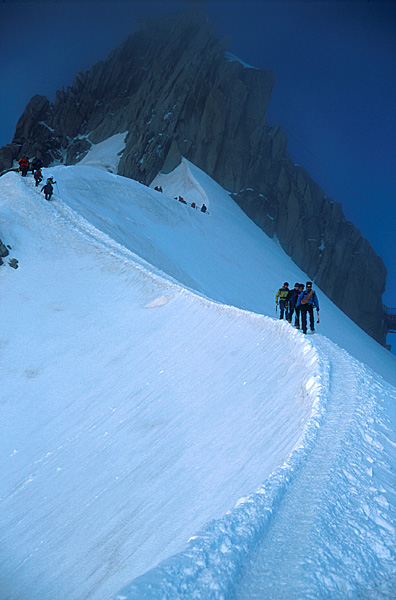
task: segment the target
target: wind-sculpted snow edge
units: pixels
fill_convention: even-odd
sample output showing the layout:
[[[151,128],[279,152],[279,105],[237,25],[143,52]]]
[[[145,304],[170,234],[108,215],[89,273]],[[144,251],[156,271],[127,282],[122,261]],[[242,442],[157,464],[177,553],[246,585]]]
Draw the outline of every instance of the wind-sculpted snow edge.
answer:
[[[249,315],[265,320],[267,325],[281,336],[288,335],[291,343],[302,348],[309,372],[303,383],[312,406],[312,414],[304,429],[302,436],[283,464],[272,473],[256,492],[240,499],[232,510],[228,511],[222,518],[211,521],[200,531],[189,539],[185,550],[166,559],[157,566],[136,579],[118,593],[114,600],[178,600],[196,598],[210,600],[224,600],[231,597],[241,565],[270,524],[272,518],[288,487],[313,448],[326,408],[328,397],[330,367],[326,357],[319,354],[312,343],[293,330],[285,323],[260,315]],[[223,307],[236,310],[234,307]]]
[[[173,289],[179,294],[192,297],[209,307],[214,306],[221,310],[259,322],[275,336],[285,341],[294,351],[302,353],[307,369],[306,374],[302,381],[303,395],[312,409],[312,414],[299,441],[281,466],[275,470],[256,492],[240,499],[232,510],[219,519],[212,520],[199,532],[189,540],[185,550],[170,557],[143,575],[137,578],[117,596],[117,600],[130,600],[148,598],[166,600],[196,597],[217,600],[226,599],[232,590],[240,565],[269,525],[271,518],[291,481],[313,447],[327,401],[329,384],[329,365],[327,359],[315,349],[314,344],[286,322],[218,302],[179,282],[103,232],[66,204],[57,208],[68,227],[91,243],[95,249],[107,253],[111,250],[112,258],[131,265],[145,277],[155,281],[157,285]]]
[[[98,580],[107,584],[106,580],[101,577],[100,565],[107,564],[107,556],[113,557],[114,541],[111,537],[107,547],[103,541],[107,537],[108,529],[104,521],[108,514],[105,504],[88,513],[84,512],[83,525],[86,529],[88,520],[92,524],[94,533],[98,532],[101,540],[97,547],[102,556],[98,558],[95,543],[79,549],[81,555],[98,565],[96,582],[88,579],[86,573],[81,573],[74,584],[75,597],[94,593],[98,598],[111,597],[121,588],[125,593],[124,598],[145,598],[214,598],[240,598],[239,588],[244,577],[257,584],[257,573],[252,577],[254,559],[258,554],[267,576],[253,592],[271,588],[272,597],[278,598],[316,600],[325,597],[333,599],[343,597],[353,600],[363,594],[367,600],[389,600],[396,596],[395,547],[395,529],[396,517],[393,488],[394,466],[396,459],[396,416],[394,409],[396,398],[396,390],[384,384],[379,376],[322,336],[303,336],[286,322],[272,319],[256,313],[265,312],[265,297],[257,312],[243,311],[233,306],[233,298],[229,296],[216,302],[211,301],[211,286],[203,288],[207,294],[194,292],[194,277],[180,284],[177,279],[179,270],[172,279],[167,275],[166,264],[158,260],[156,267],[132,250],[110,236],[116,228],[103,230],[90,223],[89,215],[79,215],[78,207],[57,200],[52,204],[37,201],[37,195],[33,188],[24,191],[25,183],[11,174],[4,178],[4,222],[13,224],[8,241],[20,254],[22,268],[16,275],[20,278],[28,273],[36,275],[37,285],[32,297],[42,298],[41,282],[47,272],[49,277],[64,270],[70,283],[81,270],[78,281],[84,283],[92,267],[95,281],[100,281],[100,286],[92,288],[99,292],[103,289],[100,314],[107,305],[107,299],[113,297],[114,285],[120,275],[123,282],[120,288],[129,283],[125,303],[126,313],[130,316],[131,300],[139,315],[142,307],[147,316],[154,317],[157,326],[166,320],[170,325],[164,329],[166,340],[175,337],[174,324],[180,321],[180,308],[187,309],[183,313],[188,333],[201,340],[200,331],[203,321],[209,322],[207,339],[212,343],[203,345],[202,357],[209,357],[200,373],[210,381],[201,397],[208,409],[212,406],[207,400],[213,397],[212,405],[219,414],[229,404],[230,396],[234,398],[239,416],[244,415],[243,400],[252,398],[252,383],[263,418],[258,427],[255,415],[247,421],[252,424],[261,441],[261,450],[249,455],[251,465],[255,465],[255,478],[252,484],[245,483],[236,489],[232,483],[234,494],[220,509],[204,516],[204,512],[216,494],[213,485],[207,485],[209,494],[195,505],[184,520],[180,519],[179,510],[192,488],[189,467],[182,472],[187,474],[185,487],[176,488],[174,478],[165,478],[152,495],[155,524],[149,519],[142,519],[138,527],[131,525],[132,518],[124,519],[128,526],[127,532],[123,531],[125,545],[111,562],[114,568],[112,575],[119,581],[108,582],[107,593],[97,587]],[[292,427],[296,424],[297,434],[284,445],[269,469],[262,473],[261,469],[271,452],[271,432],[274,438],[279,435],[278,427],[268,426],[270,437],[262,444],[263,432],[267,425],[265,402],[269,395],[274,399],[275,425],[281,425],[279,399],[288,407],[297,403],[302,407],[301,420],[295,418],[299,411],[293,413]],[[69,573],[62,580],[63,594],[77,571],[76,564],[89,565],[88,560],[65,561],[61,555],[46,554],[51,557],[52,572],[39,571],[40,567],[30,570],[35,580],[43,579],[42,589],[52,577],[54,589],[60,589],[59,569],[53,565],[58,557],[58,565],[69,563]],[[229,362],[233,364],[234,377],[223,396],[223,404],[218,404],[212,390],[218,380],[221,368],[229,369]],[[233,456],[239,459],[250,442],[249,433],[253,428],[243,430],[248,434],[240,436],[241,420],[235,419],[235,433],[241,438],[240,453],[229,454],[231,461],[227,461],[227,453],[218,463],[220,468],[228,465],[235,474]],[[44,300],[50,301],[45,314],[51,324],[59,320],[59,311],[64,302],[62,286],[60,293]],[[120,497],[120,479],[117,477],[117,489],[108,487],[116,501],[111,501],[111,512],[119,522],[122,515],[118,501]],[[40,381],[29,354],[24,372],[27,382],[25,389],[28,393],[33,379]],[[16,285],[17,278],[4,267],[1,275],[14,284],[12,298],[19,299],[22,295],[14,292],[25,292],[24,287]],[[145,564],[142,568],[144,553],[138,537],[149,545],[153,540],[162,551],[156,559],[151,547]],[[206,461],[217,454],[213,449],[205,455],[206,460],[197,461],[197,471],[207,484]],[[40,458],[40,463],[50,475],[54,457],[43,448]],[[162,489],[167,489],[170,480],[173,488],[167,491],[167,500],[172,503],[172,510],[160,511]],[[110,455],[114,458],[124,453],[120,436],[115,435],[117,442]],[[161,536],[161,526],[167,530],[168,539],[180,534],[172,549],[166,545],[166,536]],[[224,334],[224,322],[234,325],[241,324],[232,337]],[[23,293],[23,299],[18,305],[25,315],[30,314],[31,307]],[[16,506],[20,506],[21,516],[26,513],[26,503],[21,499],[10,514],[14,526]],[[342,329],[345,339],[353,332],[343,321],[337,321],[337,329]],[[7,372],[14,372],[13,355],[19,365],[18,347],[8,362]],[[109,449],[107,428],[103,427],[105,443],[97,446],[107,453]],[[221,349],[216,358],[211,353],[217,326],[217,346]],[[331,330],[330,309],[326,313],[325,303],[322,307],[325,318],[322,323],[330,322],[326,334]],[[32,591],[32,580],[26,579],[31,595],[44,598],[44,593]],[[31,470],[29,464],[28,478],[23,479],[34,487],[40,478],[30,478]],[[129,485],[125,485],[123,496],[136,498]],[[30,536],[29,522],[24,522],[20,533]],[[57,463],[57,478],[61,476],[61,466],[68,466],[61,453],[62,464]],[[50,509],[48,522],[51,530],[56,529],[52,517],[55,513]],[[241,342],[245,342],[243,356],[234,357]],[[107,344],[92,336],[91,341],[95,340],[103,351],[107,351]],[[130,293],[136,282],[141,291],[132,298]],[[247,344],[243,338],[245,330],[254,331]],[[190,414],[185,414],[184,423],[188,426],[194,413],[190,410]],[[65,546],[72,537],[73,529],[69,528],[64,542]],[[274,282],[266,273],[266,283],[269,289],[274,287]],[[284,392],[290,381],[294,382],[293,392]],[[80,305],[77,294],[75,315],[79,315]],[[181,379],[174,375],[168,379],[170,384]],[[72,552],[68,557],[75,556],[76,544],[71,543]],[[14,581],[14,595],[20,578],[18,574]],[[113,301],[108,312],[111,322],[113,315]],[[239,499],[235,507],[237,499],[257,489],[257,493]],[[82,529],[79,523],[73,530],[79,535]],[[53,489],[58,495],[59,483],[57,479]],[[206,228],[214,219],[214,211],[212,219],[203,222]],[[207,422],[207,412],[202,411],[203,422]],[[24,538],[15,533],[12,537],[19,541]],[[102,436],[95,433],[95,441],[102,441]],[[220,478],[216,475],[211,482],[216,485]],[[116,277],[109,279],[106,274],[115,272]],[[128,355],[140,360],[138,352]],[[198,394],[196,407],[200,408],[201,399]],[[12,453],[8,462],[14,461],[17,455]],[[165,377],[163,370],[158,374],[158,380]],[[258,596],[252,594],[244,596],[250,600]],[[67,502],[63,499],[61,505],[62,513]],[[151,530],[141,524],[151,522]],[[123,335],[116,338],[122,342],[127,338]],[[382,353],[377,356],[385,361],[387,357]],[[189,372],[184,363],[181,373]],[[366,340],[359,337],[359,341],[364,347]],[[102,473],[102,461],[97,461],[100,466],[98,472]],[[71,488],[69,500],[76,495]],[[13,315],[14,311],[6,310],[4,314]],[[150,379],[141,379],[142,385],[146,384]],[[109,473],[112,478],[113,464],[110,460],[111,467]],[[26,574],[28,567],[20,561]],[[193,536],[186,547],[184,541]],[[216,450],[222,450],[221,440]],[[91,481],[86,490],[91,493]],[[278,539],[284,540],[284,544],[277,544]],[[115,377],[108,377],[107,381],[112,382]],[[198,524],[191,523],[198,516]],[[64,269],[53,269],[61,264]],[[195,488],[194,493],[199,495],[199,488]],[[190,361],[190,367],[195,365],[196,361]],[[49,487],[43,487],[47,496]],[[38,531],[37,540],[43,539]],[[122,559],[127,556],[128,566]],[[73,334],[73,347],[77,337]],[[51,317],[56,310],[56,320]],[[118,422],[113,431],[118,432]],[[92,424],[88,419],[89,432]],[[113,333],[109,341],[113,344]],[[250,364],[253,368],[249,377]],[[90,285],[95,282],[91,276]],[[117,420],[116,412],[114,418],[109,421]],[[36,448],[37,444],[32,443],[32,448]],[[44,241],[40,241],[45,231]],[[241,303],[245,308],[249,303]],[[96,319],[94,329],[98,329]],[[186,333],[181,326],[181,334]],[[365,354],[369,356],[369,346]],[[242,282],[238,279],[239,288]],[[17,316],[22,314],[20,309]]]
[[[214,306],[221,310],[259,322],[275,336],[285,340],[295,351],[303,354],[307,372],[302,382],[303,392],[307,402],[312,408],[312,414],[299,441],[284,462],[263,484],[256,492],[239,500],[234,508],[221,518],[211,521],[199,532],[189,540],[185,550],[167,559],[135,580],[117,596],[117,600],[130,600],[148,598],[166,600],[196,597],[217,600],[228,597],[241,564],[270,523],[271,517],[291,481],[313,446],[326,404],[329,384],[329,363],[315,348],[312,342],[286,322],[218,302],[193,289],[181,284],[167,273],[152,265],[99,229],[69,207],[64,206],[60,209],[70,227],[94,243],[96,248],[106,252],[111,248],[113,258],[131,264],[144,276],[167,288],[172,288],[180,294],[194,297],[196,301],[204,303],[207,307]]]

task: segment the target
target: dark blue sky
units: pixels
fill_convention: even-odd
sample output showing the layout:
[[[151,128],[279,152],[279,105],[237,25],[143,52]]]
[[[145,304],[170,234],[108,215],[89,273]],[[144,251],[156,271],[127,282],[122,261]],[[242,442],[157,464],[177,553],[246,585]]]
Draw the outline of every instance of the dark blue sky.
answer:
[[[57,89],[71,84],[75,74],[101,60],[129,34],[135,30],[137,17],[143,15],[166,14],[192,4],[205,4],[210,19],[217,23],[219,38],[230,34],[232,39],[229,50],[253,66],[271,69],[275,74],[275,87],[267,119],[272,126],[277,122],[288,132],[290,158],[305,168],[328,196],[341,203],[346,217],[358,227],[384,261],[388,270],[388,283],[383,302],[396,308],[396,76],[396,2],[356,1],[268,2],[247,0],[194,2],[143,1],[105,2],[18,2],[6,0],[0,3],[0,53],[2,60],[0,75],[0,146],[11,141],[17,120],[33,94],[43,94],[52,100]],[[396,344],[396,335],[388,340]]]

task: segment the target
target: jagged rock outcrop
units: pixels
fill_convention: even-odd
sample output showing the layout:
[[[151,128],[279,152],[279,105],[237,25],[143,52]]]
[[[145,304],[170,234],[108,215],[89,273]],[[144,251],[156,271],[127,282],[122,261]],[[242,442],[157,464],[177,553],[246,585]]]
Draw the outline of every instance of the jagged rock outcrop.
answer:
[[[0,238],[0,266],[1,266],[5,263],[3,262],[5,261],[1,260],[9,255],[9,251],[6,246],[7,245],[3,244],[2,240]]]
[[[9,255],[9,252],[7,248],[0,239],[0,258],[3,258]]]
[[[74,165],[95,144],[117,133],[127,131],[126,146],[119,164],[119,174],[149,184],[160,170],[168,172],[177,166],[183,155],[220,183],[255,223],[271,236],[276,235],[286,252],[337,305],[375,339],[384,345],[386,333],[381,297],[385,289],[386,271],[384,264],[360,233],[343,215],[340,205],[330,200],[302,168],[294,165],[287,153],[287,136],[280,126],[270,127],[265,119],[274,81],[272,72],[250,68],[226,54],[227,42],[217,40],[213,25],[197,15],[185,15],[178,18],[143,21],[137,32],[92,69],[78,74],[70,88],[58,91],[52,105],[44,96],[34,96],[18,122],[12,143],[0,149],[0,170],[10,168],[15,160],[24,155],[40,157],[46,165],[55,160]]]

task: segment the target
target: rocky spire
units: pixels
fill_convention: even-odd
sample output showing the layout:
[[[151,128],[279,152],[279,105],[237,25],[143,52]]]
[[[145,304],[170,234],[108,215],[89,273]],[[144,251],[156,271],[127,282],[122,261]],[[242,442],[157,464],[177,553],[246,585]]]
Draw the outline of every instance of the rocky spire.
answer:
[[[202,15],[188,13],[183,16],[142,21],[137,32],[110,54],[108,58],[76,76],[72,86],[57,92],[53,105],[44,96],[34,96],[18,122],[13,142],[0,150],[0,170],[10,167],[13,161],[24,155],[40,157],[46,165],[56,160],[69,164],[78,163],[91,146],[117,133],[127,131],[126,146],[119,164],[119,174],[149,184],[160,171],[168,172],[177,166],[182,155],[206,172],[228,191],[250,218],[270,236],[276,235],[287,253],[343,311],[380,343],[385,344],[386,329],[381,298],[385,288],[386,272],[384,264],[360,233],[343,215],[340,205],[325,197],[324,193],[302,168],[294,165],[287,153],[287,136],[278,124],[271,128],[265,119],[274,83],[274,73],[248,66],[226,52],[227,40],[218,41],[213,25]]]

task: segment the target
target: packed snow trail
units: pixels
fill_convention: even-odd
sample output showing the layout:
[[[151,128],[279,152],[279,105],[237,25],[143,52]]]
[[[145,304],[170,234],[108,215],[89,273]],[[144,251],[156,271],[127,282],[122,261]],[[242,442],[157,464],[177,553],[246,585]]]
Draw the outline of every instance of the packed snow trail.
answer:
[[[391,571],[394,558],[395,391],[381,377],[342,351],[328,346],[318,337],[304,336],[286,323],[248,311],[274,315],[274,293],[284,279],[305,281],[306,277],[275,243],[253,224],[218,185],[186,160],[174,173],[160,178],[165,192],[176,190],[209,198],[211,218],[133,181],[88,167],[60,167],[44,172],[59,181],[53,203],[45,202],[29,178],[25,181],[12,172],[0,179],[0,232],[21,266],[17,271],[1,266],[3,322],[0,334],[2,395],[0,407],[3,428],[0,453],[1,496],[0,501],[0,589],[7,600],[102,600],[129,586],[124,598],[230,599],[242,566],[260,540],[265,540],[285,498],[293,498],[293,482],[301,486],[299,473],[310,472],[309,455],[325,458],[315,441],[326,441],[320,434],[333,393],[338,407],[337,386],[329,387],[329,370],[335,356],[337,378],[356,369],[366,383],[355,390],[362,395],[350,408],[350,422],[342,421],[346,437],[340,438],[337,470],[328,472],[328,488],[320,499],[320,534],[308,537],[307,554],[318,543],[317,571],[330,598],[338,569],[352,588],[358,571],[364,586],[370,560],[374,571],[383,575],[382,593],[393,600]],[[319,292],[322,311],[320,330],[391,381],[395,381],[395,357],[375,343]],[[296,536],[301,552],[306,542]]]
[[[396,597],[395,527],[396,521],[394,479],[396,417],[395,412],[396,390],[328,340],[317,337],[313,345],[328,361],[320,371],[320,401],[317,414],[309,422],[301,443],[278,472],[274,473],[256,494],[244,499],[222,519],[213,522],[193,538],[184,552],[167,560],[120,591],[115,600],[302,600],[342,599],[390,600]]]
[[[70,208],[99,230],[132,252],[136,261],[145,261],[146,267],[156,272],[160,271],[180,284],[219,302],[276,318],[274,297],[282,282],[306,281],[308,277],[289,258],[275,240],[270,238],[253,223],[223,189],[195,166],[184,160],[171,174],[158,176],[153,183],[161,185],[164,190],[162,194],[126,178],[85,166],[63,166],[43,170],[45,178],[51,174],[58,183],[55,195],[56,210]],[[396,386],[396,358],[367,335],[339,309],[315,286],[321,308],[321,321],[318,330],[357,359],[367,364],[391,383]],[[173,199],[181,189],[187,201],[195,200],[199,203],[205,200],[210,207],[210,217]]]
[[[3,315],[0,338],[1,418],[4,426],[0,441],[0,600],[103,600],[165,558],[182,549],[187,539],[209,521],[224,514],[248,490],[253,490],[283,461],[299,438],[316,397],[305,386],[315,372],[315,363],[305,364],[313,348],[285,323],[217,303],[192,293],[109,237],[57,198],[47,203],[28,182],[11,173],[2,178],[0,209],[2,223],[7,223],[7,239],[21,264],[17,272],[4,265],[1,270]],[[152,192],[136,184],[136,201],[152,211]]]
[[[244,566],[235,594],[235,600],[290,600],[332,598],[396,598],[396,567],[394,551],[395,529],[395,513],[385,511],[392,497],[392,489],[388,486],[379,490],[373,486],[372,469],[385,467],[375,460],[376,449],[384,447],[369,436],[373,435],[371,427],[361,427],[373,423],[375,408],[373,401],[378,394],[378,386],[364,367],[324,338],[315,340],[315,347],[330,360],[329,400],[317,438],[311,453],[288,489],[267,531]],[[366,455],[359,449],[357,438],[360,434],[368,442]],[[383,392],[396,404],[395,392],[385,385]],[[346,446],[350,451],[347,464],[343,452]],[[388,451],[393,449],[387,437]],[[366,478],[367,488],[361,482]],[[363,517],[361,524],[356,519]]]

